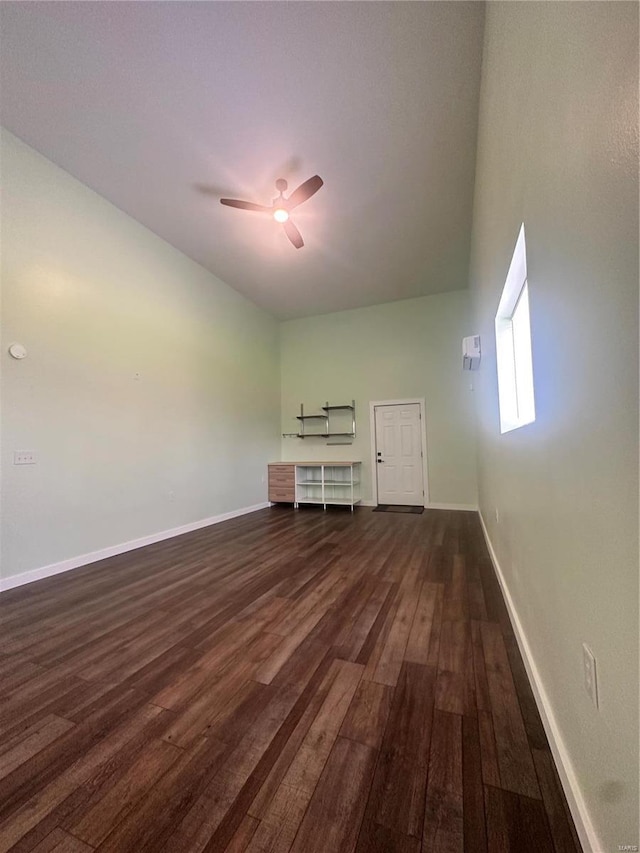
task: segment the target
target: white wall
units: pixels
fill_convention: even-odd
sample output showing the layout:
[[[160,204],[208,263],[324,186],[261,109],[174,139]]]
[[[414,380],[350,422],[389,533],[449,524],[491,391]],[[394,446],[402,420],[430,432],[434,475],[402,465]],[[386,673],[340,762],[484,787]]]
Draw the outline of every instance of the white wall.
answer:
[[[477,382],[480,505],[489,533],[576,777],[593,830],[594,850],[615,851],[622,844],[638,844],[638,5],[627,3],[490,3],[487,9],[477,165],[471,276],[477,330],[483,335],[483,361]],[[521,222],[526,226],[537,417],[535,424],[500,436],[493,321]],[[586,641],[596,655],[600,690],[600,710],[594,709],[583,687],[581,644]]]
[[[352,446],[327,446],[327,440],[283,438],[282,458],[286,460],[355,459],[363,462],[362,498],[371,500],[371,483],[369,401],[425,397],[426,413],[430,501],[434,503],[476,506],[476,486],[473,395],[469,388],[473,376],[462,370],[461,339],[471,333],[468,291],[458,291],[286,322],[281,328],[282,433],[297,432],[300,403],[304,403],[306,412],[319,412],[323,403],[342,404],[356,400],[356,439]]]
[[[279,451],[279,376],[277,323],[227,286],[8,133],[2,133],[2,290],[3,336],[0,357],[2,387],[2,578],[265,501],[264,467]],[[39,462],[33,466],[13,466],[13,450],[37,450]],[[29,357],[16,362],[6,352],[12,340],[26,345]]]

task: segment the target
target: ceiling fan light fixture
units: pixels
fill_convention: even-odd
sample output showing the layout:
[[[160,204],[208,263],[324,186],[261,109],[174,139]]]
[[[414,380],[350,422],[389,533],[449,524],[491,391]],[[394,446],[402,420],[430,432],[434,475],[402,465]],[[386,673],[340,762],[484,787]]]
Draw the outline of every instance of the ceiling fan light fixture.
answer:
[[[220,204],[244,210],[269,213],[275,221],[283,225],[284,232],[295,248],[299,249],[304,246],[304,241],[298,229],[289,217],[289,211],[306,201],[318,191],[323,185],[323,180],[316,174],[304,182],[286,199],[283,194],[287,187],[287,181],[281,178],[276,181],[276,188],[280,194],[279,198],[274,199],[270,207],[237,199],[220,198]]]

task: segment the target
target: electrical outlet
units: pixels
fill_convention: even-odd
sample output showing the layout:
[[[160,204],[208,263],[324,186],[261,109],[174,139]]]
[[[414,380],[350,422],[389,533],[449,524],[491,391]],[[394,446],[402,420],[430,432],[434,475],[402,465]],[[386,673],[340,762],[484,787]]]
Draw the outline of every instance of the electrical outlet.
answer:
[[[500,517],[499,510],[496,506],[495,511],[495,517],[496,523],[499,523],[500,521]]]
[[[595,707],[598,708],[598,695],[597,684],[596,661],[595,657],[587,645],[583,643],[583,659],[584,681],[585,690],[590,697]]]
[[[13,458],[13,465],[29,465],[36,464],[37,460],[37,455],[35,451],[14,451]]]

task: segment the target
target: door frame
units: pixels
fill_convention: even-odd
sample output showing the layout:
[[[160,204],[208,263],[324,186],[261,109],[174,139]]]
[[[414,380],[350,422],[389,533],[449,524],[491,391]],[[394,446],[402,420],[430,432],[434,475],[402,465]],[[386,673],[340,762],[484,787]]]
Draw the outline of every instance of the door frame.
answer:
[[[424,493],[423,504],[426,508],[429,504],[429,490],[427,444],[426,421],[426,411],[425,398],[407,398],[394,400],[370,401],[369,406],[371,461],[371,471],[372,497],[374,505],[378,505],[377,465],[376,452],[375,407],[379,406],[404,405],[418,404],[420,408],[421,440]]]

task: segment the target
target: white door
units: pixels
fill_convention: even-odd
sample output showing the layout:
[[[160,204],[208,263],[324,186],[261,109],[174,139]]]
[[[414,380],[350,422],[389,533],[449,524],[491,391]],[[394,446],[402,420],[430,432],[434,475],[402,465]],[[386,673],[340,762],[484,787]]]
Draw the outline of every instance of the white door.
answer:
[[[379,504],[424,506],[424,492],[420,408],[418,403],[375,406],[376,463],[377,479],[377,498]]]

